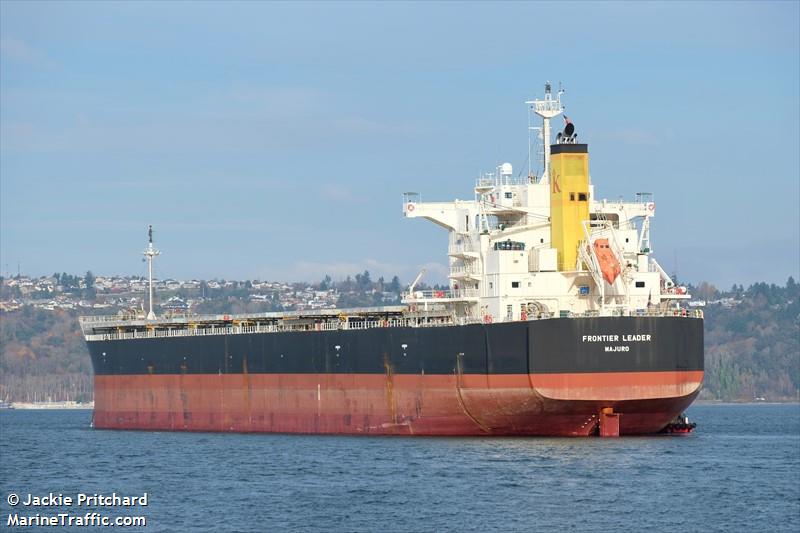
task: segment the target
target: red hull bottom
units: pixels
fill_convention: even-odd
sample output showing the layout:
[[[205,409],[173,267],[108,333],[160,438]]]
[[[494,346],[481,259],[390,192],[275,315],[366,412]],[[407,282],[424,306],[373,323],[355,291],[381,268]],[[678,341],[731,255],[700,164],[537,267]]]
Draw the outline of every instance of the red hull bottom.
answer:
[[[596,433],[601,410],[610,408],[619,415],[619,434],[626,435],[658,433],[690,404],[699,392],[703,371],[678,372],[523,375],[502,375],[280,374],[198,375],[147,375],[95,376],[95,428],[184,431],[346,434],[406,435],[499,435],[588,436]]]

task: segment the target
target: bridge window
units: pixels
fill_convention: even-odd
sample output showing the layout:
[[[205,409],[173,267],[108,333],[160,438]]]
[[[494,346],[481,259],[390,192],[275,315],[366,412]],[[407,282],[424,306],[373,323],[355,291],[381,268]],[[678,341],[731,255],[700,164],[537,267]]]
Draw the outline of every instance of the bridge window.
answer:
[[[605,212],[600,214],[594,213],[590,213],[590,221],[596,221],[600,220],[603,221],[611,221],[614,228],[619,228],[619,215],[616,213],[611,213]],[[592,223],[591,226],[594,227],[599,227],[603,224],[599,223]]]
[[[494,243],[494,250],[512,250],[525,251],[525,243],[516,241],[512,241],[509,239],[507,240]]]
[[[644,288],[645,286],[645,282],[643,281],[636,281],[635,284],[636,287],[639,288]]]
[[[519,288],[520,284],[521,283],[517,281],[513,281],[512,284],[512,288]]]

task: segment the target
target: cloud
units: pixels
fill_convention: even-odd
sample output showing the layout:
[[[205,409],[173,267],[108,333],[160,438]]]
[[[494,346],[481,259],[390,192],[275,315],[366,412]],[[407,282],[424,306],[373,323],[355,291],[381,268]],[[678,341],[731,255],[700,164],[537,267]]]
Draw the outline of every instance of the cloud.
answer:
[[[235,153],[298,150],[333,151],[354,145],[360,147],[380,139],[387,145],[399,138],[413,138],[422,130],[413,123],[391,121],[371,115],[366,109],[348,109],[347,96],[304,87],[276,87],[264,85],[222,85],[203,87],[177,87],[154,107],[146,95],[130,99],[123,106],[109,100],[109,91],[104,88],[68,90],[44,86],[33,90],[3,87],[3,108],[15,110],[14,114],[3,118],[0,139],[4,151],[32,153],[69,152],[174,153],[181,151],[212,153]],[[27,61],[48,62],[44,55],[13,38],[3,38],[4,56],[23,58]]]
[[[644,130],[632,128],[612,130],[594,131],[590,132],[589,138],[595,141],[608,141],[618,143],[638,145],[645,145],[656,146],[662,144],[663,139],[650,130]]]
[[[366,270],[370,273],[371,278],[375,280],[382,276],[388,280],[396,274],[402,282],[409,283],[414,279],[421,269],[425,268],[427,272],[423,279],[427,283],[442,283],[447,280],[448,268],[444,265],[432,262],[419,265],[383,262],[372,258],[365,258],[357,261],[332,261],[328,262],[298,261],[286,270],[272,269],[265,271],[259,272],[260,278],[290,281],[305,280],[311,281],[321,279],[326,275],[330,275],[334,280],[343,280],[348,276],[353,276]]]
[[[27,145],[37,136],[37,130],[35,125],[29,122],[15,122],[4,125],[0,128],[0,141],[3,144],[4,148],[9,145]],[[11,143],[12,139],[15,142]]]
[[[31,46],[25,42],[17,38],[10,36],[5,36],[0,39],[0,53],[3,58],[16,62],[33,66],[42,67],[52,66],[52,62],[45,53]]]
[[[326,183],[318,189],[318,195],[324,200],[339,203],[352,203],[358,199],[352,192],[351,190],[340,184],[334,183]]]
[[[245,105],[253,111],[271,115],[293,116],[298,115],[305,115],[321,112],[325,108],[323,102],[331,100],[331,96],[317,90],[300,87],[261,87],[249,85],[245,86],[239,85],[229,89],[229,95],[233,102]]]
[[[308,150],[331,149],[344,143],[359,143],[379,136],[397,134],[388,125],[352,117],[329,115],[318,116],[299,114],[271,115],[267,112],[257,113],[227,109],[214,113],[196,112],[158,116],[137,116],[125,115],[94,122],[86,113],[73,114],[69,121],[47,125],[30,121],[7,122],[2,125],[2,142],[4,150],[36,153],[71,151],[93,152],[114,151],[129,153],[173,152],[180,150],[210,152],[235,152],[298,149]],[[31,108],[33,103],[25,102]]]
[[[449,273],[449,267],[443,264],[434,262],[428,262],[418,266],[419,271],[424,268],[426,273],[421,280],[429,284],[434,283],[445,283],[448,279]]]

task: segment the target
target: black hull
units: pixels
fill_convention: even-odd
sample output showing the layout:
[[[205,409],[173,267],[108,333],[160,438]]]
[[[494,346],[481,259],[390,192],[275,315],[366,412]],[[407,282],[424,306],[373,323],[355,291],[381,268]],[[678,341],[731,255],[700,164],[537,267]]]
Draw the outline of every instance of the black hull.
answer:
[[[388,363],[396,374],[452,374],[457,367],[465,374],[537,374],[680,371],[703,371],[703,319],[684,317],[597,317],[593,318],[566,318],[519,322],[440,327],[394,327],[352,330],[210,335],[101,341],[88,341],[95,375],[190,374],[367,374],[384,373]]]

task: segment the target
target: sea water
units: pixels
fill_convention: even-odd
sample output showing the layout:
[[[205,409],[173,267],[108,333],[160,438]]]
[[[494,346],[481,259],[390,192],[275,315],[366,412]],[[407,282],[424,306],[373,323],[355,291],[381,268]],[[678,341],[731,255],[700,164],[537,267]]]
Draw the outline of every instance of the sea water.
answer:
[[[99,530],[100,519],[122,521],[115,529],[134,531],[377,531],[381,532],[470,531],[650,531],[800,532],[800,405],[696,404],[687,412],[699,427],[689,436],[626,437],[613,439],[585,438],[488,438],[366,437],[116,431],[90,429],[91,411],[0,411],[0,529],[12,530],[21,520],[62,520],[46,530]]]

